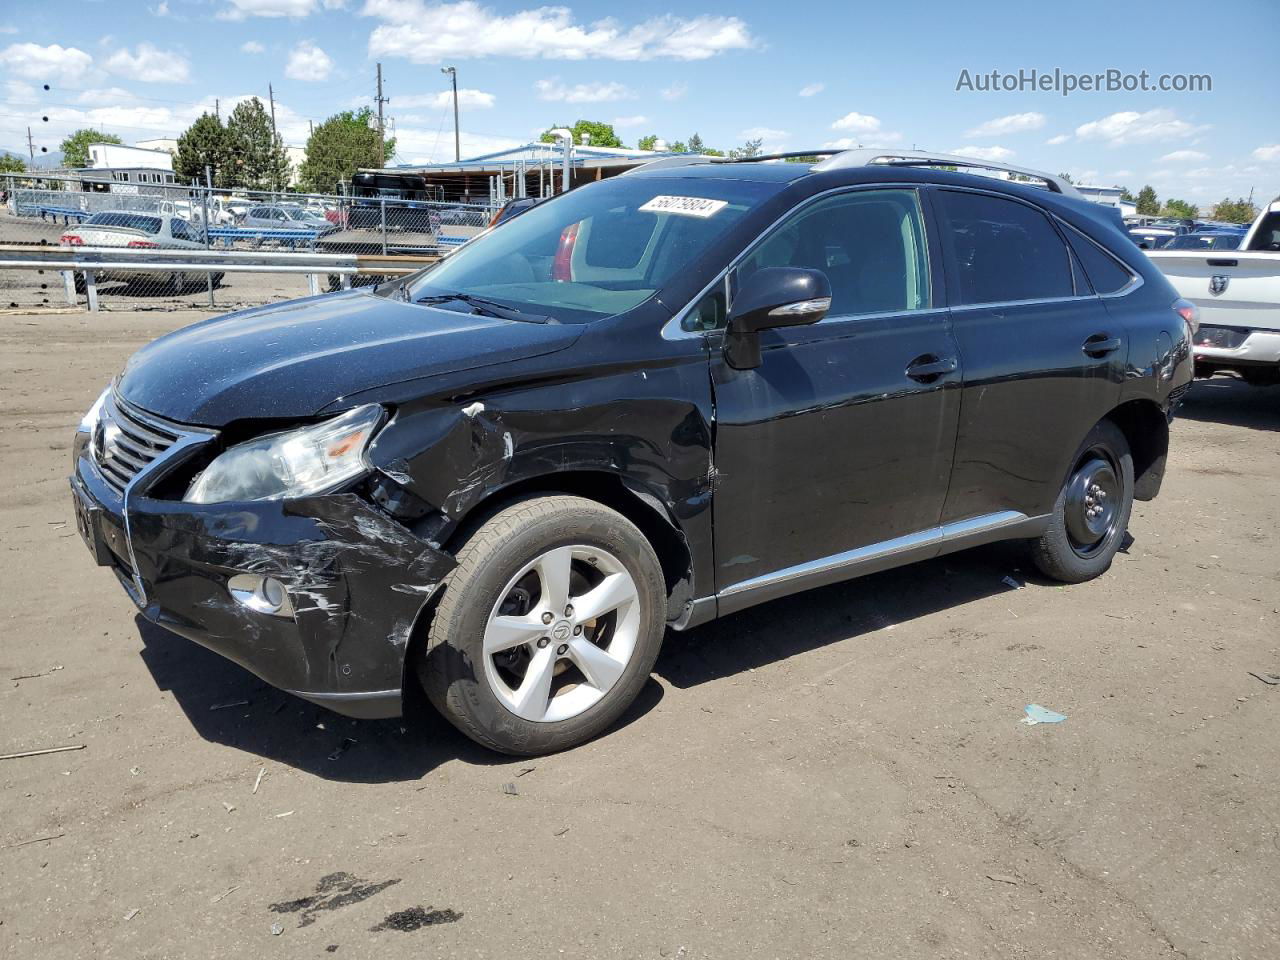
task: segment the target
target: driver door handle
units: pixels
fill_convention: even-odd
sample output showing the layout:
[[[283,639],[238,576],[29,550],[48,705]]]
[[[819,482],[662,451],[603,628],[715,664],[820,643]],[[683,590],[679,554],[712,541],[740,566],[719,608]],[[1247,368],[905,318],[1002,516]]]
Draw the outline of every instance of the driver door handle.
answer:
[[[1083,352],[1089,357],[1100,358],[1116,351],[1122,346],[1121,338],[1111,337],[1104,333],[1098,333],[1087,338],[1082,347]]]
[[[957,361],[953,358],[940,358],[931,354],[927,354],[913,360],[906,369],[906,376],[921,383],[929,383],[946,374],[954,372],[957,368]]]

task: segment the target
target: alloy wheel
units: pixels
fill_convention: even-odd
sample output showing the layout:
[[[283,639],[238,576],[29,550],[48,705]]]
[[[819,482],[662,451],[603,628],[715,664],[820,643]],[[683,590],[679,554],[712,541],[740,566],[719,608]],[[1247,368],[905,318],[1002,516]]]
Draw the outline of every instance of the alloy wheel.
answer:
[[[631,575],[617,557],[595,546],[574,545],[551,548],[528,563],[506,584],[487,620],[483,640],[484,673],[490,688],[507,709],[523,719],[536,722],[556,722],[578,716],[603,698],[622,676],[634,652],[639,634],[641,612],[638,589]]]

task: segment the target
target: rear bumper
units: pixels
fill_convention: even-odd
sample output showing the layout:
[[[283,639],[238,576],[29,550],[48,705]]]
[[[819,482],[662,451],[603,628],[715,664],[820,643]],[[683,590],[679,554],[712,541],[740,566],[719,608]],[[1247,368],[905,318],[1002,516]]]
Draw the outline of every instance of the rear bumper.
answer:
[[[1206,344],[1196,344],[1193,348],[1195,358],[1199,362],[1207,361],[1216,366],[1229,367],[1234,363],[1241,365],[1267,365],[1280,364],[1280,330],[1249,330],[1242,343],[1235,347],[1223,347]]]
[[[272,685],[348,716],[367,718],[400,715],[406,648],[415,619],[454,560],[351,493],[299,499],[206,505],[151,499],[128,490],[122,498],[104,480],[79,441],[72,487],[98,532],[98,563],[111,567],[146,619],[229,658]],[[285,585],[294,613],[277,617],[248,608],[230,594],[228,579],[242,573],[275,577]]]

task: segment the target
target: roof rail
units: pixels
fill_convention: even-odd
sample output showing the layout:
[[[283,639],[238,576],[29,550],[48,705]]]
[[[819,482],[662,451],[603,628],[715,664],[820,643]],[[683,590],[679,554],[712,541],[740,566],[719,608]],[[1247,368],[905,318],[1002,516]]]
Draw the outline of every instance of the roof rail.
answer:
[[[891,151],[883,149],[860,148],[843,151],[820,162],[813,167],[814,172],[845,169],[876,164],[907,166],[950,166],[968,169],[982,169],[1014,174],[1039,180],[1051,191],[1067,196],[1080,197],[1079,193],[1070,182],[1058,176],[1035,170],[994,161],[965,156],[921,151]]]
[[[618,175],[623,176],[643,170],[650,170],[689,165],[709,162],[711,158],[701,155],[679,155],[675,156],[664,157],[640,164],[625,171]]]
[[[710,163],[737,163],[764,162],[778,160],[788,160],[805,159],[813,157],[827,157],[841,153],[841,150],[823,149],[817,150],[794,151],[764,154],[748,157],[714,157],[710,158]]]

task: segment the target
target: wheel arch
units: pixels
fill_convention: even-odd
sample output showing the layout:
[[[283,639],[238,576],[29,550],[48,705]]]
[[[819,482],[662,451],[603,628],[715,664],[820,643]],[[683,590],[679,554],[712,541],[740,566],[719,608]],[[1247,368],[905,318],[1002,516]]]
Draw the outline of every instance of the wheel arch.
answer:
[[[1159,494],[1166,468],[1169,440],[1169,422],[1160,406],[1152,400],[1136,399],[1125,402],[1109,412],[1105,418],[1115,424],[1125,436],[1133,458],[1135,486],[1134,495],[1136,500],[1150,501]]]

